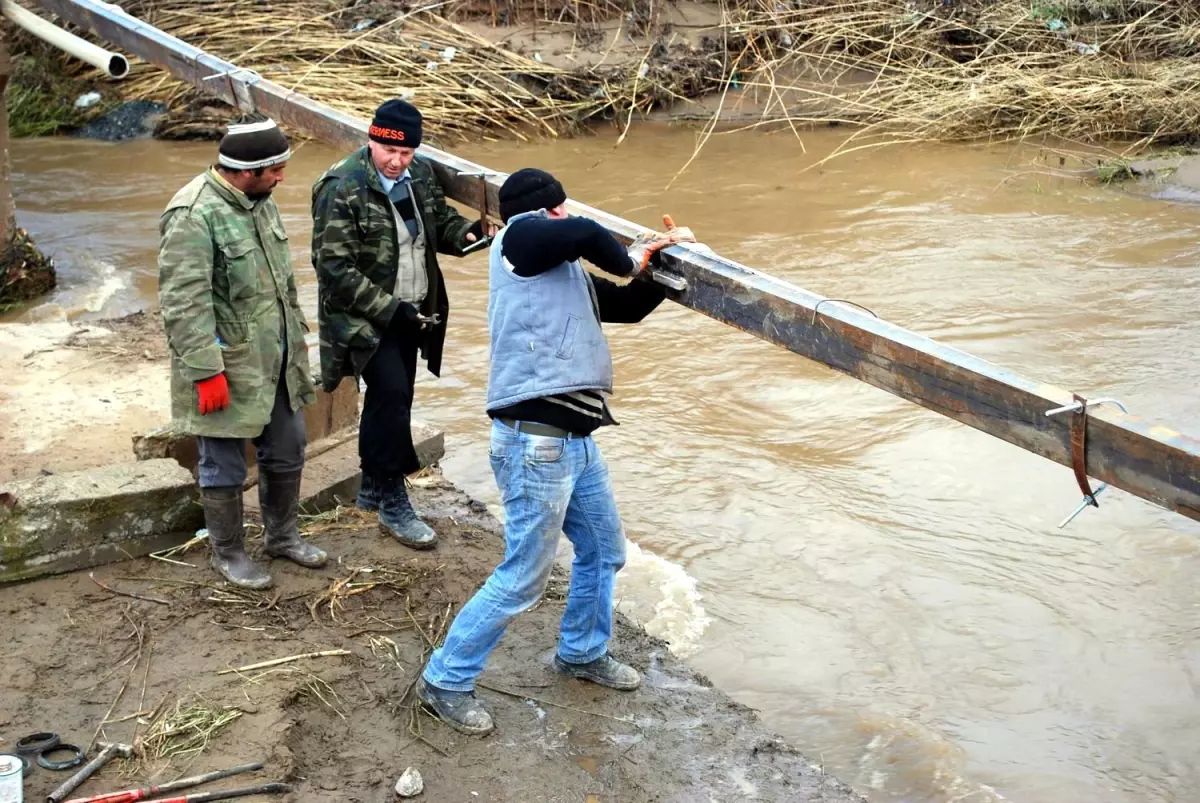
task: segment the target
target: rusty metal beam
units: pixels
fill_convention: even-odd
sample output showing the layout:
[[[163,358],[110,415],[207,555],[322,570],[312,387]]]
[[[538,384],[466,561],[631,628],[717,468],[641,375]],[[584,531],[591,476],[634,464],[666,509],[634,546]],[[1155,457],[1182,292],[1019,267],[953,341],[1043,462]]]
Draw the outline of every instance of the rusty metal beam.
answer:
[[[686,279],[686,289],[668,294],[678,303],[1058,463],[1071,467],[1071,414],[1046,416],[1048,410],[1072,404],[1072,393],[1028,379],[880,319],[842,302],[830,300],[698,248],[681,245],[664,252],[663,265],[670,274]],[[90,0],[35,0],[47,11],[98,34],[113,44],[242,109],[263,111],[286,125],[338,146],[356,146],[365,141],[367,124],[199,50],[107,4]],[[1106,407],[1088,408],[1086,474],[1190,518],[1200,520],[1200,441],[1189,435]],[[424,145],[419,155],[434,167],[450,198],[479,208],[484,185],[489,209],[499,207],[496,195],[505,175]],[[571,212],[594,218],[626,243],[645,228],[588,206],[572,203]],[[1064,498],[1074,486],[1068,472],[1063,474]],[[468,175],[488,172],[485,182]]]

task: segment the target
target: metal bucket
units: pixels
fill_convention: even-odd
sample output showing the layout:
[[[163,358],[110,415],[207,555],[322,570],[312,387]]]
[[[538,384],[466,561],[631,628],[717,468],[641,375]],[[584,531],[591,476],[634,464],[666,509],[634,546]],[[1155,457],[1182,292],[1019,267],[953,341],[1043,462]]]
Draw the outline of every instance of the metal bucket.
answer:
[[[0,754],[0,803],[23,803],[23,762],[20,757],[9,754]]]

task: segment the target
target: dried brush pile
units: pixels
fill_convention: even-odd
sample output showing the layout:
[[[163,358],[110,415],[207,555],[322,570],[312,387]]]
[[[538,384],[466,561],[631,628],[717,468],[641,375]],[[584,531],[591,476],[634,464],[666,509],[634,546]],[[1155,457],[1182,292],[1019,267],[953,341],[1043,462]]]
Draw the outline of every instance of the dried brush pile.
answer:
[[[555,135],[575,129],[588,120],[619,117],[680,97],[697,97],[720,85],[723,64],[720,54],[696,52],[686,48],[652,47],[644,63],[633,67],[561,69],[499,47],[433,11],[346,5],[328,0],[279,0],[250,4],[233,0],[155,0],[144,5],[128,5],[125,10],[187,42],[346,113],[369,119],[376,105],[389,97],[407,97],[423,111],[431,130],[444,137],[474,137],[499,131],[521,138],[531,133]],[[204,105],[198,92],[149,66],[139,65],[127,81],[125,98],[166,100],[174,109],[191,107],[203,117]],[[208,123],[223,124],[219,110]]]
[[[846,122],[864,126],[853,138],[857,143],[930,140],[1009,139],[1048,135],[1077,140],[1131,139],[1166,143],[1200,134],[1200,4],[1192,0],[740,0],[727,19],[745,68],[754,77],[745,83],[778,99],[769,117],[807,122]],[[785,93],[792,84],[779,78],[806,72],[827,87],[842,78],[839,90]]]

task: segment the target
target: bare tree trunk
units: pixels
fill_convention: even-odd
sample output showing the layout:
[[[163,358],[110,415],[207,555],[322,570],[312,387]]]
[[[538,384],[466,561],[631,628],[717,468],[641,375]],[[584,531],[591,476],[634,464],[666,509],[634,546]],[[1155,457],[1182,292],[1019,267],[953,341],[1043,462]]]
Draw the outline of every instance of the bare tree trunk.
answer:
[[[7,88],[12,69],[11,60],[9,56],[7,39],[0,35],[0,251],[7,250],[11,244],[16,231],[15,216],[15,207],[11,186],[7,108]]]

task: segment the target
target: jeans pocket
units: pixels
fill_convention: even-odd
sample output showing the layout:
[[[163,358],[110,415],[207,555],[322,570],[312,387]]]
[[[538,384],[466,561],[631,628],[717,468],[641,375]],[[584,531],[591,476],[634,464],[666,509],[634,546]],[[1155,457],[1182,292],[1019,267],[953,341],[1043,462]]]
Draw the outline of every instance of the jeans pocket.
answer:
[[[567,441],[563,439],[544,437],[531,437],[527,444],[525,455],[528,462],[535,463],[554,463],[559,461],[564,457]]]

